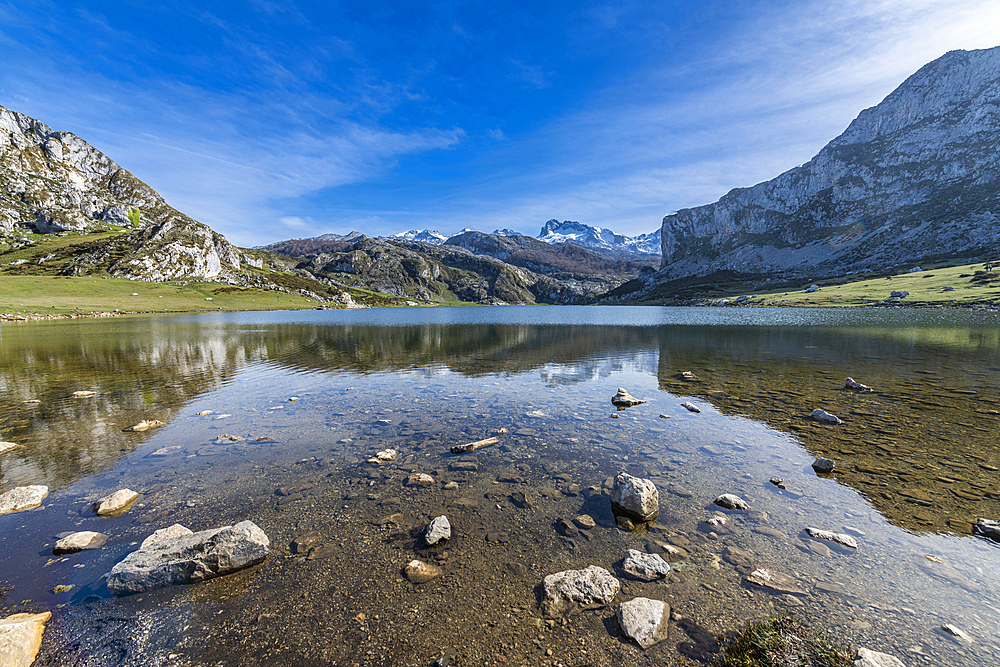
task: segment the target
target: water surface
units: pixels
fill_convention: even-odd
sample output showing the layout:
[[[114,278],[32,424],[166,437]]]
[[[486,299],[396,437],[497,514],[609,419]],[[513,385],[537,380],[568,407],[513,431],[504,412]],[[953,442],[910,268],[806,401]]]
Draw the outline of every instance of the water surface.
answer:
[[[896,654],[909,665],[992,665],[1000,662],[997,545],[969,534],[977,517],[1000,517],[998,430],[1000,403],[1000,328],[994,316],[944,311],[518,307],[262,313],[7,324],[0,332],[0,429],[23,448],[0,457],[0,492],[24,484],[47,484],[51,494],[40,509],[0,517],[2,612],[54,610],[38,664],[134,665],[425,665],[450,650],[456,664],[699,664],[715,650],[713,637],[779,611],[790,611],[843,642]],[[263,565],[209,582],[116,599],[109,595],[100,577],[152,531],[178,522],[198,530],[253,519],[272,540],[272,554]],[[623,581],[622,600],[643,596],[666,600],[675,611],[669,640],[643,652],[618,633],[610,607],[552,620],[541,617],[538,586],[545,575],[592,564],[608,568]],[[607,497],[608,480],[622,470],[655,480],[660,492],[660,514],[648,534],[617,527]],[[631,581],[620,568],[627,548],[662,553],[666,542],[684,550],[666,581]],[[50,562],[56,533],[96,529],[111,535],[108,546]],[[101,520],[88,511],[90,501],[126,485],[144,494],[131,513]],[[776,595],[743,582],[755,567],[773,568],[797,579],[806,595]],[[426,550],[419,535],[431,517],[447,514],[456,535],[444,549]],[[857,552],[807,538],[808,525],[859,534]],[[445,575],[423,585],[410,584],[401,571],[413,557],[439,564]],[[736,493],[752,504],[752,512],[727,512],[710,504],[721,493]],[[492,435],[501,428],[499,445],[455,457],[448,448]],[[609,400],[619,385],[649,403],[617,413]],[[312,558],[292,552],[290,542],[311,531],[319,536]],[[368,467],[363,460],[389,446],[401,453],[391,465]],[[836,473],[819,478],[808,465],[819,455],[837,460]],[[838,415],[845,423],[830,427],[807,419],[816,406]],[[568,529],[561,523],[585,512],[597,521],[593,530]],[[122,428],[153,417],[165,425],[144,433],[122,433]],[[848,374],[878,392],[858,395],[841,391]],[[939,629],[950,622],[975,640],[965,647]],[[416,471],[436,478],[429,488],[406,483]],[[723,530],[704,523],[715,514],[728,515]],[[792,493],[771,485],[772,477],[782,477]],[[216,444],[221,434],[239,435],[240,441]],[[702,408],[696,415],[679,406],[685,400]]]

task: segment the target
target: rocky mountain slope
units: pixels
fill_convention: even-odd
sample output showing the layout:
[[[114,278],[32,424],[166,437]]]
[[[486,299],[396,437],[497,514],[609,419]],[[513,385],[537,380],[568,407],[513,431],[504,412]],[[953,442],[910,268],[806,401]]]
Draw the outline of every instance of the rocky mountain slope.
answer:
[[[937,258],[973,257],[987,253],[996,254],[1000,238],[997,216],[1000,209],[1000,49],[950,52],[920,69],[876,106],[865,110],[809,162],[753,187],[732,190],[714,204],[681,210],[664,218],[661,229],[663,265],[657,279],[668,280],[723,271],[803,277],[816,277],[897,267]]]
[[[42,122],[0,106],[0,242],[14,248],[31,243],[30,233],[51,234],[116,230],[122,233],[77,253],[64,268],[66,275],[82,275],[104,270],[110,275],[138,280],[162,281],[178,278],[211,278],[239,272],[244,263],[260,264],[247,258],[221,235],[170,207],[154,190],[73,133],[54,131]]]
[[[296,239],[265,246],[262,250],[302,259],[295,269],[330,284],[375,290],[398,296],[424,300],[458,300],[496,304],[556,303],[561,304],[588,303],[595,297],[645,272],[652,273],[653,268],[647,264],[604,256],[570,245],[556,247],[519,235],[505,238],[468,230],[439,245],[389,238],[319,239]]]

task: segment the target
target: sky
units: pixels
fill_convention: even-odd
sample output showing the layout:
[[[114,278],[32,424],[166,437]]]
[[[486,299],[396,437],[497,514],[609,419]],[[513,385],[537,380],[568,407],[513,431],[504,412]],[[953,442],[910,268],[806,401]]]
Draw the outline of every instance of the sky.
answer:
[[[173,206],[247,248],[291,238],[357,231],[373,236],[429,227],[448,235],[466,227],[484,231],[507,228],[536,237],[547,219],[574,220],[632,236],[653,232],[670,212],[715,201],[731,189],[761,182],[809,160],[863,109],[875,105],[920,67],[951,50],[1000,46],[1000,3],[995,0],[866,0],[573,2],[360,2],[275,0],[171,2],[0,1],[0,104],[82,137],[156,190]]]

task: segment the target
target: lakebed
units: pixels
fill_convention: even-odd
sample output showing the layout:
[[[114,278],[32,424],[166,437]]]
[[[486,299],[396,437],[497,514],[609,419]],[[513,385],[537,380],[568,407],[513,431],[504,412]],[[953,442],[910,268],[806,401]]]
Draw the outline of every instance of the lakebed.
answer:
[[[23,446],[0,457],[0,491],[35,483],[51,487],[42,508],[0,516],[2,612],[53,611],[36,665],[353,664],[426,665],[446,654],[457,664],[700,664],[716,651],[715,636],[786,610],[845,643],[895,654],[908,665],[992,665],[1000,661],[999,545],[969,534],[977,517],[999,518],[1000,340],[995,316],[951,311],[536,307],[251,313],[4,324],[0,350],[6,395],[0,410],[2,436]],[[198,530],[253,520],[271,539],[271,554],[262,564],[211,581],[115,598],[101,577],[153,531],[176,523]],[[612,605],[552,619],[541,614],[539,585],[546,575],[590,565],[606,568],[622,581],[621,601],[641,596],[667,601],[673,612],[668,640],[644,651],[620,634]],[[661,511],[648,532],[616,526],[607,494],[611,478],[623,471],[655,481]],[[680,549],[665,580],[633,580],[620,568],[628,548],[667,555],[664,543]],[[106,546],[58,559],[50,553],[58,533],[89,529],[110,535]],[[93,516],[89,503],[123,486],[142,493],[134,508],[116,519]],[[802,593],[778,593],[746,583],[748,573],[763,566],[789,575]],[[432,517],[448,515],[454,536],[443,548],[427,549],[420,534]],[[411,584],[402,571],[414,557],[438,565],[443,575],[425,583]],[[808,537],[806,527],[851,531],[860,545],[854,550]],[[618,386],[649,402],[619,412],[609,403]],[[740,495],[752,510],[726,512],[711,502],[724,492]],[[495,434],[498,444],[455,456],[449,448]],[[365,465],[366,458],[391,446],[400,456],[384,466]],[[830,426],[807,418],[815,407],[837,414],[844,423]],[[837,461],[835,473],[819,476],[809,465],[819,455]],[[876,388],[872,395],[843,392],[847,375]],[[144,418],[164,422],[146,432],[122,432]],[[971,644],[940,630],[945,624],[963,629]],[[300,553],[291,544],[308,534],[314,545]],[[431,485],[408,483],[414,472],[434,477]],[[572,523],[582,513],[595,519],[593,529]],[[715,515],[727,516],[724,528],[704,523]]]

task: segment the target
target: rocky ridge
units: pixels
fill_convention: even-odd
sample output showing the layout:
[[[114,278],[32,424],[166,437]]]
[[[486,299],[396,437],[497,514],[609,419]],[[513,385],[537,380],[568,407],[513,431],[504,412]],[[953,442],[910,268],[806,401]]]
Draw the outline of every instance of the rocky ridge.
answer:
[[[1000,172],[994,156],[1000,133],[1000,49],[950,52],[914,73],[878,105],[861,112],[848,128],[805,164],[752,187],[735,189],[713,204],[681,210],[664,218],[661,230],[663,265],[659,278],[667,280],[722,271],[816,277],[888,268],[938,257],[973,257],[996,247],[1000,237],[995,210],[1000,199]]]

